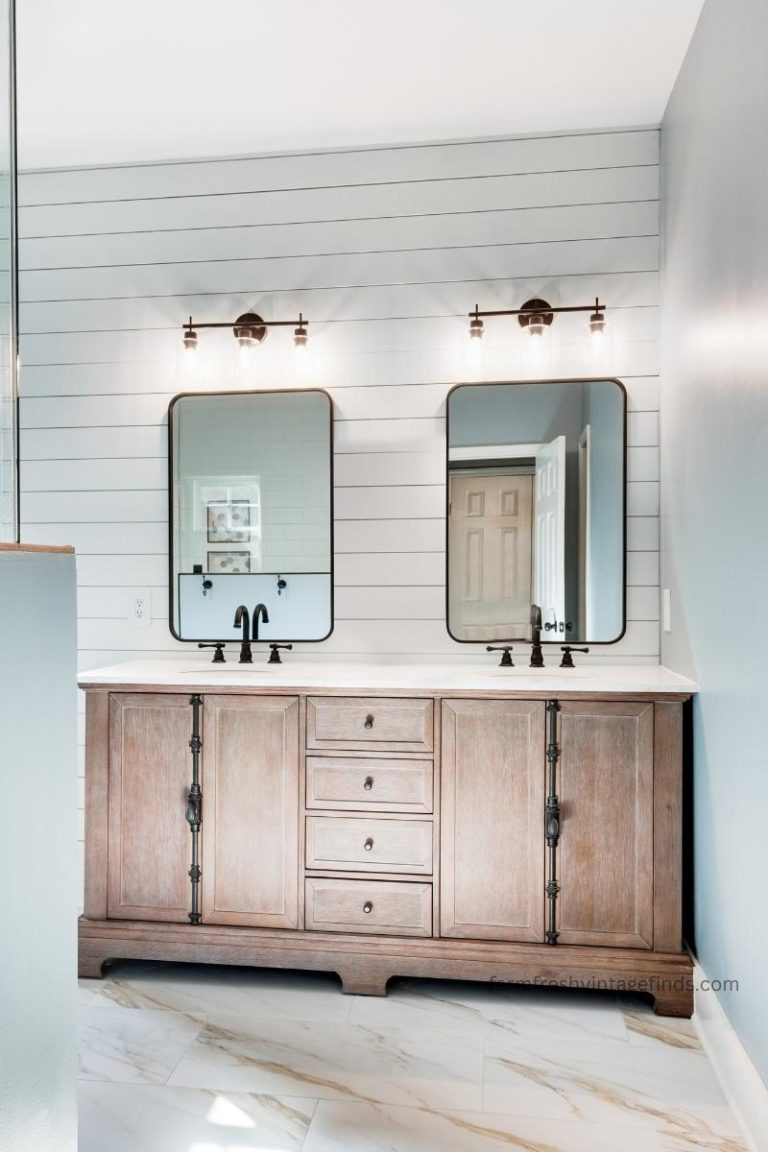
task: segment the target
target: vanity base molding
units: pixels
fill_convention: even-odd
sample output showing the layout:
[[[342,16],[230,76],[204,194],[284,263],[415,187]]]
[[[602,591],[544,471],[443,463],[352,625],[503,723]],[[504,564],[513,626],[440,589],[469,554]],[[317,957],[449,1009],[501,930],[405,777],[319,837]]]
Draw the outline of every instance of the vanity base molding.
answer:
[[[635,950],[561,945],[554,949],[548,945],[414,939],[403,937],[375,938],[314,932],[289,934],[281,931],[144,922],[79,919],[79,976],[100,978],[105,963],[114,958],[221,964],[334,972],[340,977],[344,994],[386,996],[388,981],[394,977],[463,979],[503,984],[580,987],[627,992],[642,992],[651,995],[657,1015],[690,1017],[693,1011],[693,963],[688,953],[642,953]]]

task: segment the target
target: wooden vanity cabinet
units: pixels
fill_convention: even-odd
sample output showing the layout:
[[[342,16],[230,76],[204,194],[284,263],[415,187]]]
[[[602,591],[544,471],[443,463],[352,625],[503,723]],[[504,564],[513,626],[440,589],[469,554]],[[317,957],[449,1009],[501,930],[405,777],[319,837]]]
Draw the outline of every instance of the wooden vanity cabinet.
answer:
[[[215,696],[205,696],[203,710],[202,923],[296,929],[299,922],[299,703],[296,697]]]
[[[649,992],[661,1014],[692,1014],[692,964],[682,942],[682,692],[663,695],[566,691],[557,699],[542,692],[366,692],[177,686],[164,691],[93,684],[86,694],[86,893],[80,928],[80,974],[97,976],[108,958],[166,959],[336,971],[346,992],[383,995],[392,976],[546,983]],[[197,846],[201,868],[197,893],[187,803],[195,762],[203,792]]]
[[[467,939],[540,942],[544,941],[544,861],[545,707],[543,701],[444,700],[442,707],[441,917],[441,936]]]
[[[120,694],[109,696],[108,737],[108,797],[106,833],[107,850],[105,895],[106,915],[110,918],[188,922],[189,904],[190,833],[183,817],[189,786],[190,755],[189,750],[190,709],[186,698],[170,694]]]

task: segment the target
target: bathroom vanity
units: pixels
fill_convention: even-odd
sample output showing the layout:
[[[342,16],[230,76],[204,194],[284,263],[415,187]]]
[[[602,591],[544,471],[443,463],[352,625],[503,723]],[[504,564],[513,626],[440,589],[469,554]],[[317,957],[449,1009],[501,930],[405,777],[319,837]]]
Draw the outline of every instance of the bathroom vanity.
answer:
[[[478,664],[445,667],[315,663],[224,665],[167,660],[134,662],[81,675],[86,697],[86,891],[80,934],[80,975],[99,976],[107,959],[138,958],[323,970],[339,973],[345,993],[384,995],[391,976],[416,976],[567,985],[649,992],[659,1014],[689,1016],[693,1009],[692,962],[682,943],[682,718],[695,684],[660,667],[503,668]]]

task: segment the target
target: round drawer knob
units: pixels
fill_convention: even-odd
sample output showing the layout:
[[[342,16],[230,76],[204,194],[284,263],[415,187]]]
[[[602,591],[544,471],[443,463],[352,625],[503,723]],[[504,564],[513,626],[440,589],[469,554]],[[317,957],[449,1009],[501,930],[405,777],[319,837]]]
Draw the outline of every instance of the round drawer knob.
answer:
[[[367,901],[363,906],[363,912],[367,914],[371,913],[373,909],[373,902]]]
[[[364,849],[369,852],[373,850],[374,843],[373,839],[369,837],[365,840],[364,845]]]
[[[374,723],[374,719],[373,715],[368,715],[365,720],[364,725],[365,729],[369,730],[373,728]]]
[[[363,787],[364,787],[364,790],[368,791],[372,790],[374,782],[373,778],[369,776],[365,779]]]

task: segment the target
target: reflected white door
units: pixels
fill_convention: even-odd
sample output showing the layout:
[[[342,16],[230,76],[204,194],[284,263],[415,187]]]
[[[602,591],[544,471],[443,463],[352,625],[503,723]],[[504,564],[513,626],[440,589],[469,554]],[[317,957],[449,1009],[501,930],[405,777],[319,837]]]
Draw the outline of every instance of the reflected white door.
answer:
[[[451,476],[450,483],[449,565],[449,628],[454,637],[463,640],[482,640],[528,638],[531,594],[532,475],[473,475]]]
[[[559,625],[565,618],[565,492],[566,438],[559,435],[549,443],[541,445],[536,454],[535,473],[533,582],[533,602],[541,608],[543,624]]]

